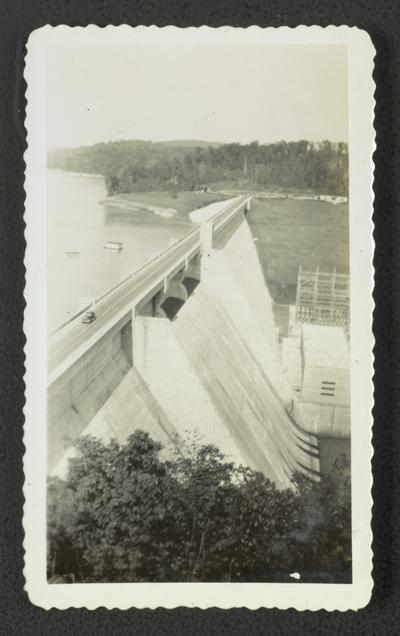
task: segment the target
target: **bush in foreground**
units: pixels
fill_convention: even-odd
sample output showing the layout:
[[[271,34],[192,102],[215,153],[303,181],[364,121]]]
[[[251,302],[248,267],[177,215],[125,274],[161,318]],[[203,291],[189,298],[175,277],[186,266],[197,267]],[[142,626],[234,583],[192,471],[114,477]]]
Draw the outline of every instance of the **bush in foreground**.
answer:
[[[79,441],[77,456],[71,460],[66,480],[51,478],[48,485],[48,576],[50,581],[119,582],[170,581],[291,581],[290,572],[299,572],[304,581],[351,582],[350,484],[345,464],[340,462],[330,475],[317,483],[300,474],[294,477],[294,489],[279,491],[265,476],[248,468],[233,466],[214,446],[194,446],[189,457],[177,456],[171,461],[162,461],[159,456],[161,445],[151,439],[147,433],[136,431],[123,446],[114,441],[107,445],[89,437]]]

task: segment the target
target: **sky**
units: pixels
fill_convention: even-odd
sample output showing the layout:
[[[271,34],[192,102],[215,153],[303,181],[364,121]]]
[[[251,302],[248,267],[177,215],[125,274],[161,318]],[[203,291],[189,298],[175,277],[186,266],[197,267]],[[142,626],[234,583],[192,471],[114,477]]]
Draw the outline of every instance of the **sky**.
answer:
[[[246,47],[52,47],[47,58],[47,148],[73,147],[121,139],[167,140],[176,139],[194,139],[207,141],[248,143],[256,140],[263,144],[280,140],[347,141],[347,54],[345,46],[266,45]]]

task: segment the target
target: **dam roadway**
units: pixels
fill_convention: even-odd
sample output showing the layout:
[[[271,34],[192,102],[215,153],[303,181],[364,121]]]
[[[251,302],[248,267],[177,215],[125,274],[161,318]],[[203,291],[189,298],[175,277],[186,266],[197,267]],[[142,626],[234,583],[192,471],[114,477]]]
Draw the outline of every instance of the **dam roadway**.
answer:
[[[92,305],[87,307],[71,320],[50,335],[48,343],[48,385],[54,382],[61,374],[106,333],[110,328],[128,312],[165,287],[169,278],[186,266],[189,260],[204,251],[201,228],[198,227],[184,236],[102,296],[96,299]],[[206,206],[209,212],[205,214],[203,225],[207,224],[211,240],[221,231],[230,220],[249,206],[250,197],[245,195]],[[91,308],[96,312],[97,319],[92,323],[81,323],[84,311]]]

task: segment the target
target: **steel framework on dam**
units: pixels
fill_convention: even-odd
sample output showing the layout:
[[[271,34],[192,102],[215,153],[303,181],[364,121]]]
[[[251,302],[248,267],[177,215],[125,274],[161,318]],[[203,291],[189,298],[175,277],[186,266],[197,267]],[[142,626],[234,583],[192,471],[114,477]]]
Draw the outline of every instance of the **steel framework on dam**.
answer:
[[[306,271],[300,266],[298,275],[296,303],[296,323],[313,323],[317,324],[343,326],[347,332],[349,328],[350,312],[349,276],[344,274],[338,274],[335,269],[331,272],[321,272],[318,267],[315,271]]]

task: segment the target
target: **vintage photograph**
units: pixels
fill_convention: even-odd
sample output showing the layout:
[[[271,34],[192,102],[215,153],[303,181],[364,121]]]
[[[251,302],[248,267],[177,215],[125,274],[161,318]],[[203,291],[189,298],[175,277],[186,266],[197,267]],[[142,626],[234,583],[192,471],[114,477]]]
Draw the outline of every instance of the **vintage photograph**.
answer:
[[[349,163],[353,152],[351,123],[350,40],[368,48],[367,38],[349,29],[302,29],[295,37],[267,37],[260,28],[253,36],[241,29],[185,31],[150,28],[103,31],[48,27],[39,35],[36,60],[32,54],[27,99],[36,105],[28,145],[36,146],[37,163],[27,157],[27,190],[31,181],[42,204],[36,219],[42,247],[31,253],[37,264],[36,326],[43,384],[26,385],[43,407],[37,427],[44,427],[36,462],[43,477],[40,531],[46,552],[41,581],[47,590],[98,589],[94,584],[181,583],[196,584],[287,584],[286,590],[315,587],[349,589],[354,582],[354,475],[354,457],[369,440],[370,419],[364,420],[365,442],[358,443],[353,422],[355,410],[352,370],[354,357],[353,341],[369,323],[368,284],[372,285],[372,238],[365,248],[367,288],[354,263],[350,211],[359,204]],[[364,153],[367,205],[372,175],[372,124]],[[367,364],[364,395],[368,412],[370,370]],[[363,209],[367,238],[372,209]],[[366,325],[353,324],[361,308]],[[360,304],[352,296],[362,284]]]

